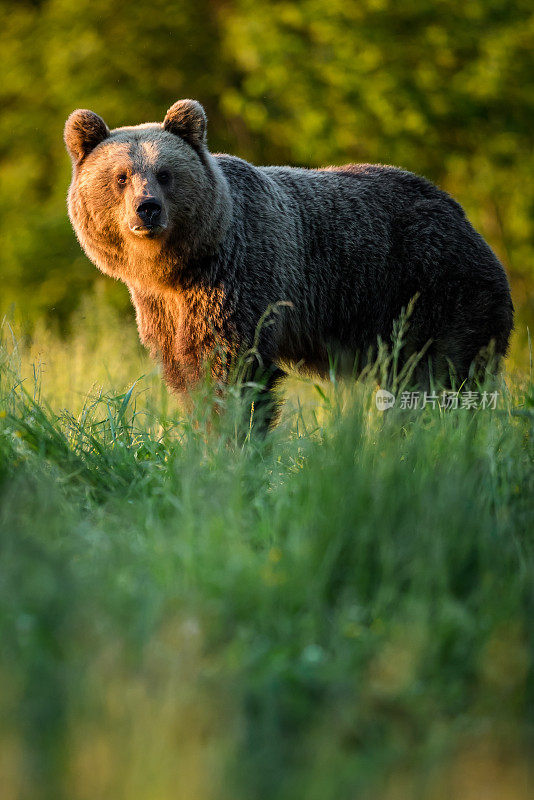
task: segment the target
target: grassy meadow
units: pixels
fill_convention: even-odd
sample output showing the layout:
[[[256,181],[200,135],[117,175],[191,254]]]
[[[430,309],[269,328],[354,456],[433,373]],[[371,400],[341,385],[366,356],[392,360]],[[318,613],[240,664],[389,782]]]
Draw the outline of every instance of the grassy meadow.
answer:
[[[534,796],[534,387],[527,329],[534,330],[534,7],[531,0],[356,0],[217,0],[130,2],[126,0],[0,0],[0,113],[0,800],[531,800]],[[441,408],[377,410],[374,374],[351,384],[290,377],[280,425],[264,439],[239,435],[236,422],[245,415],[234,390],[217,399],[224,413],[212,419],[213,394],[205,386],[186,411],[166,390],[159,370],[140,347],[126,288],[99,274],[76,242],[64,205],[72,167],[63,142],[64,121],[75,108],[94,109],[111,127],[161,120],[175,100],[190,97],[207,110],[209,147],[256,163],[316,167],[354,163],[390,163],[425,176],[455,197],[503,263],[510,279],[517,326],[503,379],[480,390],[499,393],[496,408]],[[23,319],[1,318],[13,303]]]
[[[30,341],[4,321],[0,354],[0,740],[0,777],[2,800],[360,800],[527,800],[533,793],[534,724],[533,625],[534,486],[533,453],[534,387],[527,358],[489,390],[499,392],[496,409],[376,409],[372,375],[352,386],[293,378],[284,390],[287,400],[279,427],[264,440],[236,436],[239,402],[231,391],[222,401],[227,411],[215,422],[208,418],[206,392],[199,392],[193,409],[185,412],[163,386],[158,369],[140,348],[132,321],[88,302],[75,317],[68,341],[38,327]]]

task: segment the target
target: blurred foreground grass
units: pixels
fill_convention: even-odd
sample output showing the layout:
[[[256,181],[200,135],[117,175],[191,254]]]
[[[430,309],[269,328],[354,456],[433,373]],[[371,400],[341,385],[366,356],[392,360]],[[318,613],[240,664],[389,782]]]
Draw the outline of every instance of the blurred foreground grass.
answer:
[[[0,364],[0,638],[0,782],[3,800],[81,800],[344,799],[525,800],[533,795],[532,759],[534,755],[533,594],[533,453],[534,387],[524,374],[506,378],[495,411],[376,411],[371,382],[348,388],[293,381],[281,425],[265,440],[237,444],[232,421],[236,399],[228,396],[228,414],[214,427],[204,423],[205,396],[188,415],[168,396],[155,367],[140,351],[133,329],[87,306],[68,345],[41,329],[23,346],[4,324]]]

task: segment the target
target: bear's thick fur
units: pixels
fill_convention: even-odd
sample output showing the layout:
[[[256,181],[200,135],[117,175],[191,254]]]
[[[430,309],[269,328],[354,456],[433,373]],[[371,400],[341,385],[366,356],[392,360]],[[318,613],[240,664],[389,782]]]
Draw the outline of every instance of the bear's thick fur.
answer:
[[[289,362],[325,375],[333,357],[340,356],[340,363],[362,362],[379,339],[390,342],[393,323],[416,295],[404,352],[406,356],[428,347],[417,378],[425,384],[431,375],[443,381],[452,369],[459,383],[468,377],[481,350],[491,345],[497,356],[505,356],[513,323],[513,309],[505,271],[493,252],[468,221],[460,205],[422,177],[390,166],[359,165],[313,170],[284,167],[256,167],[234,156],[210,154],[206,144],[206,116],[197,101],[181,100],[169,109],[163,122],[109,130],[103,120],[91,111],[76,110],[65,125],[65,141],[74,165],[68,200],[69,215],[83,249],[102,271],[127,283],[135,307],[141,340],[161,355],[166,380],[180,392],[200,378],[208,362],[216,380],[225,382],[234,357],[257,342],[258,359],[266,377],[266,392],[283,373],[279,366]],[[276,309],[255,340],[259,321],[270,306]]]

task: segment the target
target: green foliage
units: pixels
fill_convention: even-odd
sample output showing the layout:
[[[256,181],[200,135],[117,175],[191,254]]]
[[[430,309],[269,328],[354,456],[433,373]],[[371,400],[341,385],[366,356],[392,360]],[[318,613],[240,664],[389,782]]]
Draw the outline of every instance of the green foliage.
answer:
[[[534,690],[532,634],[533,518],[534,481],[532,437],[534,386],[518,378],[508,390],[502,382],[498,408],[467,412],[375,410],[372,381],[352,387],[301,385],[280,426],[267,440],[238,441],[234,427],[236,397],[225,398],[227,413],[210,425],[203,419],[204,397],[190,414],[155,392],[147,378],[115,388],[94,386],[72,412],[59,409],[67,390],[60,377],[65,345],[50,339],[42,356],[46,369],[31,368],[26,350],[7,343],[0,349],[0,681],[2,784],[6,797],[190,800],[256,798],[462,798],[491,795],[527,800],[524,776],[533,753],[531,704]],[[108,352],[109,331],[78,351],[86,388],[105,360],[113,373],[128,352],[129,374],[135,374],[136,354],[125,339],[121,352]]]
[[[64,200],[70,168],[61,137],[65,117],[75,107],[91,107],[103,115],[111,126],[161,119],[167,107],[180,96],[197,97],[208,109],[211,148],[226,150],[263,163],[286,162],[313,166],[357,160],[392,162],[428,176],[453,193],[465,205],[472,220],[498,252],[512,276],[515,303],[528,319],[533,313],[527,289],[534,261],[534,157],[530,140],[534,119],[534,13],[528,0],[424,0],[396,3],[391,0],[305,0],[301,2],[242,0],[183,2],[156,0],[148,4],[103,0],[49,0],[13,3],[1,0],[2,28],[0,36],[4,75],[0,91],[0,215],[4,300],[17,300],[31,317],[42,311],[65,322],[84,291],[98,278],[76,244],[66,217]],[[126,291],[106,289],[120,307],[127,305]]]

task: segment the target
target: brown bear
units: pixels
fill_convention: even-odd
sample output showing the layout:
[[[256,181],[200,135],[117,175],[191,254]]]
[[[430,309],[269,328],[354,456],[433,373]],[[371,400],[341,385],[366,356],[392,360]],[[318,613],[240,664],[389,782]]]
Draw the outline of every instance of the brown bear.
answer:
[[[237,157],[211,154],[207,148],[205,111],[197,101],[181,100],[169,109],[163,121],[110,130],[99,116],[88,110],[73,111],[65,125],[65,142],[73,162],[73,175],[68,197],[69,215],[83,249],[103,272],[126,283],[134,303],[141,340],[160,355],[168,384],[180,393],[200,379],[208,363],[215,381],[225,383],[239,354],[252,349],[262,378],[264,407],[285,363],[327,374],[333,357],[352,365],[372,352],[378,340],[391,341],[394,321],[416,296],[404,349],[406,356],[426,348],[425,358],[419,363],[418,382],[445,381],[452,373],[460,383],[469,377],[480,351],[491,345],[497,356],[505,356],[513,323],[513,308],[505,271],[488,245],[470,224],[458,203],[422,177],[390,166],[364,164],[313,170],[285,167],[256,167]]]

